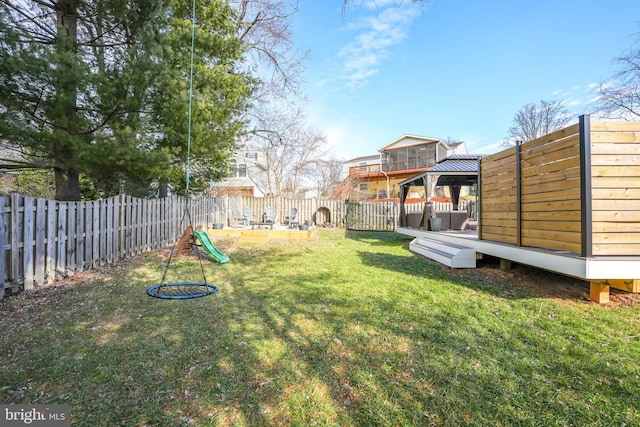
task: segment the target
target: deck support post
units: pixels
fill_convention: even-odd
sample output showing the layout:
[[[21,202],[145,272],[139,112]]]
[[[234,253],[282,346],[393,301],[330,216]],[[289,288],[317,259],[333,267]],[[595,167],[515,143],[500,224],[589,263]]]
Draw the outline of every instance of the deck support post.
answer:
[[[590,285],[590,299],[595,302],[599,304],[604,304],[609,302],[609,291],[610,287],[606,284],[591,282]]]
[[[512,267],[512,261],[507,259],[500,259],[500,269],[503,271],[510,271]]]

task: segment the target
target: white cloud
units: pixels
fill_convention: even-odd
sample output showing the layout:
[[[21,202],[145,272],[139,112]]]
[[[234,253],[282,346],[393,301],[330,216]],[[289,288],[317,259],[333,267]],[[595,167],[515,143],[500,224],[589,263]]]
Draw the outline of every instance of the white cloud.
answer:
[[[338,56],[345,60],[342,70],[342,78],[346,81],[346,85],[351,88],[365,87],[369,78],[377,73],[382,63],[390,56],[390,49],[403,41],[406,37],[408,29],[411,23],[419,13],[415,6],[408,6],[397,0],[378,0],[376,1],[363,3],[365,9],[376,12],[373,16],[369,15],[348,26],[347,30],[359,31],[355,38],[338,52]]]
[[[504,141],[500,141],[486,145],[480,146],[479,147],[480,143],[472,144],[467,141],[468,152],[476,154],[492,154],[503,150],[507,148]]]
[[[369,0],[371,1],[367,1],[363,2],[363,5],[369,9],[377,9],[390,6],[393,5],[400,5],[404,2],[401,0]]]
[[[563,101],[564,105],[565,105],[568,107],[572,107],[583,104],[582,103],[582,100],[570,97]]]

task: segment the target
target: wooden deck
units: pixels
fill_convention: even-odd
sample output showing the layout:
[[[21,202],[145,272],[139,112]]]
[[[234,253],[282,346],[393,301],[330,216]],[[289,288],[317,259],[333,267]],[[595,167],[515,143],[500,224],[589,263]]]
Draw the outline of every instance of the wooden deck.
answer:
[[[478,237],[449,233],[431,233],[417,229],[404,228],[397,231],[416,237],[411,249],[429,256],[430,245],[444,257],[447,265],[455,266],[454,257],[462,250],[456,247],[473,249],[477,252],[579,278],[591,282],[591,300],[607,303],[609,286],[640,293],[640,171],[640,122],[591,122],[588,115],[582,115],[576,124],[480,159],[478,166]],[[443,248],[440,240],[448,241],[452,249]]]
[[[471,230],[433,232],[415,228],[403,227],[396,229],[398,233],[421,239],[433,240],[454,246],[474,249],[477,253],[487,255],[582,279],[591,283],[591,296],[594,301],[603,303],[608,301],[608,286],[632,292],[640,292],[640,280],[628,278],[637,277],[640,271],[640,256],[598,256],[584,257],[572,252],[531,247],[520,246],[513,244],[483,240],[479,240],[476,232]]]

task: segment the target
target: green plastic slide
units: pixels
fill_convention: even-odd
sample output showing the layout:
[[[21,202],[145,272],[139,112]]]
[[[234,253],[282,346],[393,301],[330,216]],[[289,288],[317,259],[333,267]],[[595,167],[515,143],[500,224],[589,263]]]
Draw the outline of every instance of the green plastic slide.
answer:
[[[222,253],[211,241],[208,235],[205,231],[199,230],[195,230],[194,233],[195,237],[201,242],[202,246],[211,258],[212,258],[219,263],[223,264],[229,261],[229,257]]]

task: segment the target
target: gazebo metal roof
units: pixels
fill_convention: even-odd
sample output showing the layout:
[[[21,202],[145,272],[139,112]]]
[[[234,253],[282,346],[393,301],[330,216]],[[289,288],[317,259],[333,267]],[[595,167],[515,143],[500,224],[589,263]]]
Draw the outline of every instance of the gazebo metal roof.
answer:
[[[478,161],[484,155],[476,154],[454,154],[442,160],[436,165],[430,169],[413,176],[399,183],[399,186],[414,185],[421,185],[423,178],[429,175],[434,175],[447,176],[448,178],[444,178],[442,183],[438,180],[439,184],[444,185],[450,185],[454,180],[459,181],[461,185],[468,185],[473,182],[477,182],[478,172]],[[453,178],[455,175],[456,179]]]

